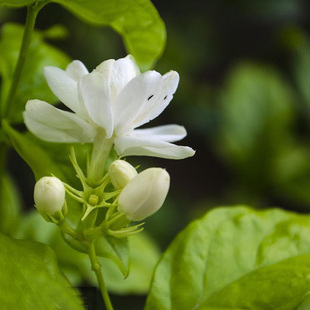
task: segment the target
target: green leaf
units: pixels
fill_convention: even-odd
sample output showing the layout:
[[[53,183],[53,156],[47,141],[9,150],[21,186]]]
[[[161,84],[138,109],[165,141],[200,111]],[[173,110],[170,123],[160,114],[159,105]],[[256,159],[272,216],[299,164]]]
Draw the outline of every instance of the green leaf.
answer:
[[[62,5],[83,21],[99,26],[110,26],[122,36],[127,51],[133,55],[142,70],[146,70],[153,66],[155,61],[159,58],[162,53],[165,46],[166,38],[166,32],[165,25],[151,1],[147,0],[120,0],[116,1],[104,0],[52,0]],[[31,0],[0,0],[0,4],[18,7],[27,5],[37,1]]]
[[[255,211],[245,207],[231,207],[229,208],[218,208],[208,213],[202,218],[193,222],[182,232],[177,237],[165,253],[156,268],[150,292],[147,301],[146,310],[167,309],[269,309],[294,310],[299,306],[310,292],[310,216],[300,215],[275,209],[264,211]]]
[[[166,33],[165,26],[156,9],[149,0],[120,0],[116,1],[102,0],[53,0],[61,4],[78,17],[87,22],[97,25],[109,25],[121,35],[122,35],[127,51],[133,55],[141,68],[145,70],[153,66],[155,60],[157,60],[161,54],[165,45],[166,37]]]
[[[106,258],[114,262],[118,267],[122,273],[124,277],[127,277],[129,272],[129,259],[128,246],[128,242],[127,238],[122,238],[118,239],[110,236],[105,236],[95,240],[95,244],[96,254],[100,257]]]
[[[10,235],[14,232],[18,223],[21,207],[20,196],[15,184],[11,178],[6,174],[2,174],[0,181],[0,231],[5,234]]]
[[[152,277],[153,271],[159,259],[160,255],[159,249],[151,238],[144,232],[129,237],[128,239],[130,270],[128,277],[125,280],[123,276],[111,261],[107,260],[101,260],[104,277],[107,283],[107,286],[109,290],[118,294],[146,294],[149,290]]]
[[[300,276],[300,274],[305,274],[309,276],[310,272],[310,254],[296,257],[285,260],[271,266],[263,267],[256,270],[229,285],[213,295],[208,300],[204,300],[196,309],[210,309],[219,308],[242,309],[278,309],[285,310],[296,309],[309,293],[310,279],[304,276]],[[281,288],[285,286],[285,291]]]
[[[76,292],[58,270],[57,263],[53,251],[45,245],[31,241],[19,240],[15,240],[0,234],[0,245],[1,249],[0,258],[0,272],[1,276],[0,281],[0,301],[2,309],[18,309],[22,310],[43,309],[54,309],[58,308],[69,309],[83,309],[82,302],[78,297]]]
[[[38,99],[53,103],[57,102],[58,100],[48,87],[43,74],[43,68],[46,66],[54,66],[63,68],[69,63],[70,59],[63,52],[44,42],[44,32],[35,31],[29,51],[29,56],[26,61],[21,77],[20,86],[17,91],[14,100],[14,109],[8,117],[13,122],[23,122],[22,114],[26,103],[29,99]],[[13,71],[17,61],[18,56],[23,33],[23,28],[21,25],[8,23],[2,27],[2,34],[0,42],[0,73],[2,76],[1,101],[5,103],[7,97],[10,85],[12,81]],[[56,31],[45,32],[47,36]]]
[[[39,145],[35,143],[28,137],[24,134],[19,133],[9,126],[7,122],[3,122],[3,128],[6,133],[9,137],[14,147],[17,152],[24,160],[30,167],[34,173],[35,177],[37,180],[44,176],[52,175],[51,173],[59,178],[64,181],[65,180],[64,176],[62,172],[57,165],[51,158],[48,153],[43,150]]]

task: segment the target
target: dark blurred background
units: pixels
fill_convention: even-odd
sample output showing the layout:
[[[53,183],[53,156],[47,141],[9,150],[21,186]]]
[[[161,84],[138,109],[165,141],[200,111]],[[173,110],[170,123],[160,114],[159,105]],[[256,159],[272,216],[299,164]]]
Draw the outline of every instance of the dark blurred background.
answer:
[[[165,167],[171,175],[171,190],[165,206],[146,223],[146,231],[156,239],[163,251],[178,232],[190,221],[216,206],[242,204],[248,204],[256,208],[265,208],[275,206],[298,212],[310,212],[310,13],[307,1],[289,0],[253,0],[181,1],[153,1],[167,27],[167,47],[154,69],[163,74],[172,69],[179,72],[181,80],[173,100],[164,113],[145,127],[173,123],[184,125],[189,135],[179,144],[192,146],[197,152],[195,156],[186,160],[176,161],[154,158],[127,158],[131,163],[145,168],[151,166]],[[37,28],[43,30],[59,23],[68,29],[68,37],[52,43],[65,51],[73,59],[80,59],[90,70],[105,59],[122,57],[126,55],[121,38],[110,28],[97,28],[83,23],[57,4],[48,4],[38,16]],[[32,206],[32,190],[34,179],[28,167],[12,152],[10,158],[10,166],[20,187],[24,189],[25,208]],[[25,22],[25,9],[13,10],[3,9],[0,13],[1,24],[8,21]]]

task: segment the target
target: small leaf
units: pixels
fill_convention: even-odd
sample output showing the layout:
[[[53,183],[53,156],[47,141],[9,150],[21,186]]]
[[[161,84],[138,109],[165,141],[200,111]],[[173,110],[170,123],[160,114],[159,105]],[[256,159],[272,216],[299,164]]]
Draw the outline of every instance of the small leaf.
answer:
[[[20,214],[21,206],[20,198],[18,190],[15,184],[11,178],[6,174],[2,174],[0,181],[0,231],[5,234],[10,235],[16,230]]]
[[[129,261],[128,242],[127,238],[122,238],[118,239],[110,236],[106,236],[96,239],[95,242],[96,254],[100,257],[107,258],[115,263],[118,267],[122,273],[124,277],[127,277],[129,272]]]
[[[154,268],[159,260],[160,254],[159,249],[151,238],[144,232],[129,237],[128,240],[130,264],[130,271],[128,276],[125,280],[122,275],[112,262],[108,260],[101,260],[103,273],[109,290],[118,294],[146,294],[149,290]]]
[[[184,309],[272,309],[295,310],[304,300],[310,291],[310,217],[274,209],[263,211],[255,211],[245,207],[232,207],[228,208],[218,208],[208,213],[202,218],[193,222],[182,232],[178,236],[167,250],[156,268],[150,292],[147,301],[146,310]]]
[[[31,241],[19,240],[15,240],[0,234],[0,245],[1,249],[0,256],[0,275],[0,301],[2,309],[19,309],[23,310],[42,309],[55,309],[57,308],[78,310],[83,308],[81,299],[77,296],[78,294],[70,285],[58,270],[57,263],[53,251],[43,244]]]

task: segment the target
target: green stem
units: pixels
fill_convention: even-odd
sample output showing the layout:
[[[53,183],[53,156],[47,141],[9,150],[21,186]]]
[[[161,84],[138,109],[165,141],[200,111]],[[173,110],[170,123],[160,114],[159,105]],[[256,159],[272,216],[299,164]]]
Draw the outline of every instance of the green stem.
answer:
[[[60,221],[58,225],[62,232],[70,236],[79,241],[82,241],[82,236],[77,233],[66,221],[62,221],[61,223]]]
[[[95,252],[94,241],[92,241],[89,247],[89,257],[91,262],[92,268],[96,275],[100,290],[101,290],[102,296],[104,300],[107,310],[113,310],[113,307],[106,288],[102,274],[101,269],[100,263],[99,263]]]
[[[23,68],[24,68],[25,61],[28,55],[29,49],[34,28],[36,19],[38,12],[51,0],[46,0],[48,1],[37,2],[27,7],[27,14],[25,26],[23,35],[22,42],[16,66],[13,73],[12,82],[9,91],[8,96],[3,109],[3,117],[9,117],[12,109],[13,102],[15,97],[16,91],[18,87]]]
[[[97,135],[95,138],[91,157],[88,174],[88,178],[89,180],[93,185],[100,181],[104,175],[104,171],[107,159],[113,146],[114,138],[106,139],[105,131],[103,130],[99,130]]]

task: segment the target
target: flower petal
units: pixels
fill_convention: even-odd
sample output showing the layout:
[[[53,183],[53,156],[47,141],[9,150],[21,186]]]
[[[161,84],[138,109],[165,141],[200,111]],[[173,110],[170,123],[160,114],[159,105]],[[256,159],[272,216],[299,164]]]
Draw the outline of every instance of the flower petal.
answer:
[[[62,111],[43,101],[37,100],[29,100],[26,105],[26,109],[23,115],[27,128],[35,135],[44,140],[52,142],[62,142],[66,143],[71,142],[79,142],[83,143],[92,141],[96,134],[96,129],[73,113],[65,111]]]
[[[134,128],[134,122],[139,116],[141,111],[145,110],[148,106],[152,105],[152,101],[157,98],[157,90],[161,89],[162,81],[162,76],[158,72],[154,71],[148,71],[131,80],[123,89],[119,94],[116,99],[112,107],[115,120],[115,132],[119,134]]]
[[[80,61],[78,60],[74,60],[67,66],[66,71],[70,77],[76,81],[77,83],[81,78],[82,76],[87,74],[89,73],[87,69],[84,64]]]
[[[137,129],[132,132],[131,136],[138,137],[147,137],[168,142],[173,142],[178,141],[182,139],[187,135],[186,130],[183,126],[175,125],[165,125],[163,126],[159,126],[151,128],[143,129]]]
[[[171,101],[176,90],[179,82],[179,74],[175,71],[171,71],[162,76],[162,87],[156,90],[156,96],[152,97],[150,101],[149,105],[145,105],[141,111],[139,116],[134,122],[134,129],[150,121],[160,115],[170,102]]]
[[[111,94],[111,98],[112,102],[113,102],[122,89],[134,78],[140,74],[140,71],[138,66],[135,61],[134,57],[131,55],[129,55],[124,58],[115,61],[112,68],[110,80]]]
[[[179,82],[179,74],[175,71],[170,71],[163,76],[163,87],[161,91],[161,95],[149,115],[149,120],[151,120],[155,118],[163,112],[163,111],[168,105],[172,99],[175,92],[178,86]]]
[[[113,133],[113,121],[112,110],[110,102],[110,93],[109,86],[108,75],[97,71],[94,71],[88,75],[84,75],[79,83],[79,90],[85,106],[91,118],[99,127],[104,128],[106,132],[107,138],[111,137]]]
[[[195,152],[192,148],[185,146],[180,146],[172,144],[168,142],[154,139],[138,137],[126,136],[118,137],[114,140],[116,153],[121,156],[129,156],[133,155],[140,156],[149,156],[165,158],[172,159],[182,159],[193,156]]]
[[[44,68],[44,74],[48,84],[53,93],[58,97],[61,102],[62,102],[69,108],[81,117],[87,119],[88,114],[84,106],[80,102],[78,96],[77,83],[67,72],[55,67],[48,66]]]

